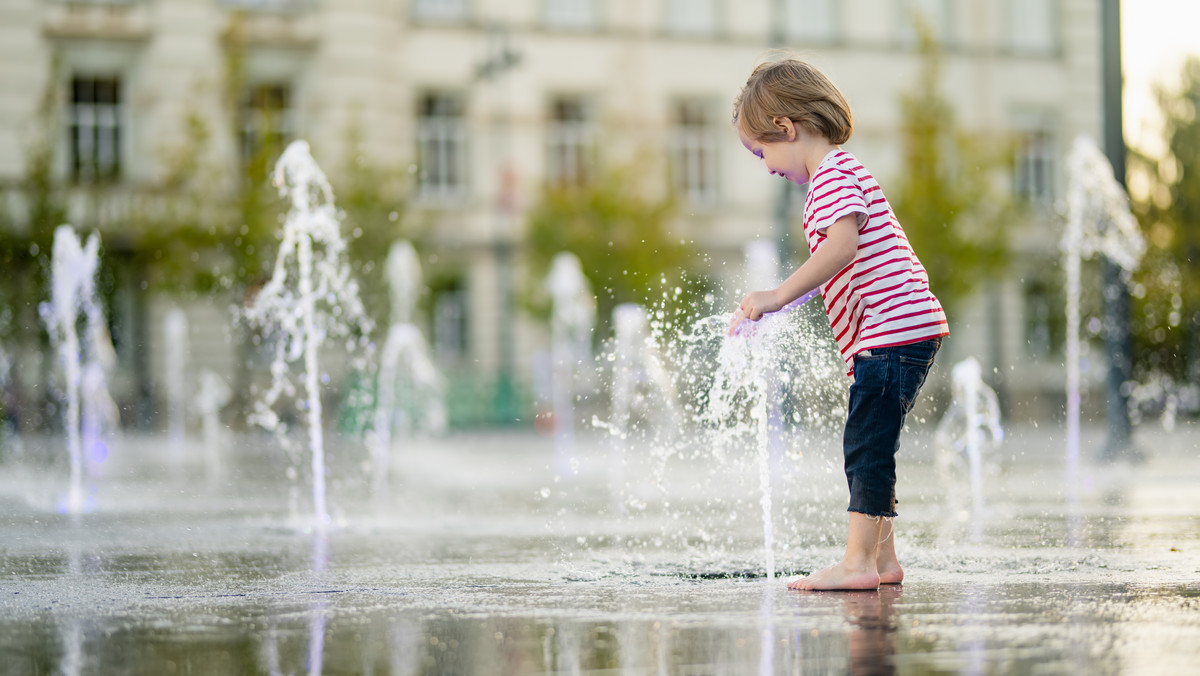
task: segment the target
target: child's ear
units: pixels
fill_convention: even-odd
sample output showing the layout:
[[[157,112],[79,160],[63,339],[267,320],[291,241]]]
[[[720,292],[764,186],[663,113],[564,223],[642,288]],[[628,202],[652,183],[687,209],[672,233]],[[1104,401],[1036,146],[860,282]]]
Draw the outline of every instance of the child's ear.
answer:
[[[783,116],[776,116],[773,120],[773,124],[782,132],[786,134],[788,141],[795,140],[796,136],[796,131],[794,123],[790,118]]]

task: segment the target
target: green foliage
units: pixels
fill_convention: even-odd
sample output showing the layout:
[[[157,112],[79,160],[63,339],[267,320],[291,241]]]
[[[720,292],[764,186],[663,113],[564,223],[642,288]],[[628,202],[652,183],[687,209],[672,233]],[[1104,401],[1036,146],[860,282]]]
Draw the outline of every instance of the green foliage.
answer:
[[[1147,235],[1147,253],[1135,278],[1133,315],[1135,370],[1140,378],[1155,369],[1174,374],[1191,374],[1194,379],[1200,367],[1200,198],[1200,58],[1192,57],[1183,65],[1180,90],[1158,89],[1158,99],[1164,120],[1165,155],[1159,159],[1134,151],[1129,159],[1131,180],[1142,179],[1147,193],[1134,201],[1134,209]]]
[[[409,173],[396,168],[382,166],[371,159],[365,149],[361,129],[353,124],[347,132],[345,161],[337,175],[332,178],[336,202],[343,213],[342,232],[347,241],[347,253],[360,284],[361,297],[368,315],[375,318],[377,326],[386,326],[390,300],[386,277],[385,262],[392,243],[406,238],[420,251],[426,244],[427,234],[408,222]]]
[[[61,105],[58,89],[49,85],[43,92],[38,108],[36,122],[25,156],[25,174],[19,186],[24,202],[23,224],[0,222],[0,263],[5,273],[0,279],[0,298],[4,301],[0,318],[0,336],[8,342],[15,338],[22,341],[42,334],[37,307],[48,296],[48,273],[55,229],[66,221],[66,200],[63,188],[55,179],[53,165],[56,136]],[[51,82],[57,81],[58,65],[51,67]]]
[[[99,283],[115,337],[141,342],[148,331],[141,294],[149,292],[215,297],[218,304],[242,305],[271,274],[286,202],[271,183],[272,167],[287,140],[276,124],[283,116],[259,115],[252,147],[238,144],[248,83],[245,73],[245,44],[241,19],[235,15],[222,37],[224,65],[214,84],[197,83],[193,88],[202,104],[188,109],[176,141],[158,148],[161,175],[156,181],[134,184],[128,181],[72,186],[57,170],[54,159],[62,142],[63,94],[58,68],[54,66],[28,137],[24,174],[9,202],[0,207],[0,262],[6,274],[0,277],[0,340],[11,355],[46,349],[47,337],[37,309],[47,298],[54,229],[68,220],[68,197],[86,200],[82,222],[73,224],[83,234],[95,227],[103,229]],[[363,287],[363,298],[372,314],[386,313],[387,301],[382,262],[392,241],[405,234],[408,174],[399,168],[381,167],[364,160],[362,135],[350,128],[346,165],[329,174],[341,209],[350,262]],[[235,133],[235,157],[219,157],[210,149],[228,145],[214,142],[214,136]],[[237,370],[236,397],[243,400],[249,383],[246,369]],[[247,360],[252,349],[248,335],[240,335],[240,358]],[[149,382],[136,386],[139,393],[149,392]],[[202,102],[212,100],[219,104],[207,109]],[[146,374],[135,367],[135,378]]]
[[[933,291],[948,310],[965,300],[979,283],[1001,272],[1008,262],[1008,224],[1017,216],[1017,208],[1009,198],[997,195],[993,188],[995,171],[1004,167],[1008,150],[967,134],[958,129],[951,107],[938,91],[941,72],[940,58],[935,44],[927,36],[922,43],[923,64],[917,88],[901,98],[903,166],[899,180],[887,191],[902,226],[929,275]]]
[[[544,187],[538,204],[530,212],[528,224],[529,266],[528,294],[534,315],[546,316],[549,312],[548,299],[534,290],[541,290],[553,257],[564,250],[577,256],[597,298],[599,325],[607,325],[615,306],[626,301],[651,306],[662,298],[664,278],[672,289],[677,286],[685,290],[685,297],[699,291],[687,270],[695,257],[693,247],[671,232],[669,222],[674,210],[672,199],[656,200],[645,196],[638,187],[645,183],[629,169],[608,169],[584,187]]]

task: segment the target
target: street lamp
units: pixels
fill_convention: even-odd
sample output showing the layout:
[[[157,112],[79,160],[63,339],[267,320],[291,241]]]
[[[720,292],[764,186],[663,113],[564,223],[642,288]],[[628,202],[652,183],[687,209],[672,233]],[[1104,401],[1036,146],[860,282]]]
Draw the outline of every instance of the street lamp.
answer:
[[[1105,335],[1109,364],[1106,385],[1106,414],[1108,426],[1108,437],[1102,452],[1102,458],[1112,460],[1136,455],[1132,442],[1132,427],[1129,415],[1127,383],[1132,382],[1132,337],[1130,323],[1130,294],[1123,280],[1121,267],[1104,256],[1103,260]],[[1126,180],[1125,161],[1126,150],[1123,132],[1121,40],[1120,31],[1120,0],[1102,0],[1102,67],[1103,79],[1104,149],[1116,180],[1124,189]]]
[[[492,135],[493,141],[493,156],[496,164],[497,176],[494,243],[497,272],[497,329],[498,351],[497,376],[493,411],[501,422],[511,422],[517,418],[516,394],[513,373],[513,265],[515,241],[514,225],[516,188],[512,163],[510,130],[511,114],[507,91],[500,83],[501,78],[521,63],[521,54],[510,48],[507,29],[497,25],[489,29],[487,58],[476,67],[476,81],[496,84],[497,88]]]

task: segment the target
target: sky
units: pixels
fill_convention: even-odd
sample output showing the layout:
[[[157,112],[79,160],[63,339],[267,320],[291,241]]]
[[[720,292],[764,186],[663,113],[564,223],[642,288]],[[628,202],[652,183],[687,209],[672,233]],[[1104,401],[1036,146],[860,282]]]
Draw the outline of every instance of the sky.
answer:
[[[1154,84],[1166,84],[1169,88],[1178,89],[1180,69],[1187,55],[1200,55],[1200,0],[1125,0],[1121,3],[1122,63],[1125,82],[1124,94],[1124,125],[1127,144],[1154,154],[1160,154],[1165,146],[1162,138],[1161,121],[1152,88]]]

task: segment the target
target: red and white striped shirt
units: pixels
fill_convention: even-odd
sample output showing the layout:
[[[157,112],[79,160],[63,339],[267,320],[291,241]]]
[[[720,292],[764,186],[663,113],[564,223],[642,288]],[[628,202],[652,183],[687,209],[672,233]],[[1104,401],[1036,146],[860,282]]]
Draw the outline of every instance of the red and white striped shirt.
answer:
[[[810,180],[804,208],[804,229],[810,251],[815,253],[826,238],[825,229],[844,216],[856,214],[858,225],[858,247],[855,259],[821,287],[828,318],[841,355],[853,374],[853,356],[863,350],[907,344],[949,334],[948,323],[940,303],[930,290],[927,273],[915,254],[900,224],[877,182],[851,153],[836,148],[826,155]]]

